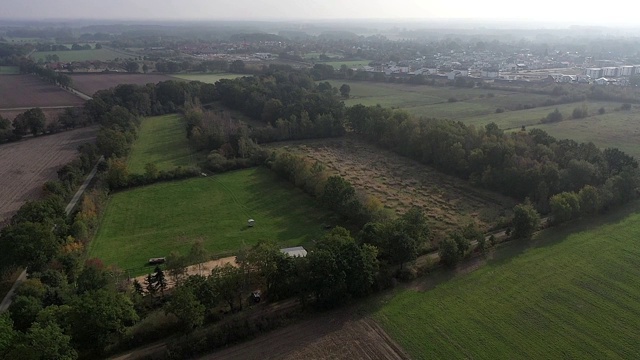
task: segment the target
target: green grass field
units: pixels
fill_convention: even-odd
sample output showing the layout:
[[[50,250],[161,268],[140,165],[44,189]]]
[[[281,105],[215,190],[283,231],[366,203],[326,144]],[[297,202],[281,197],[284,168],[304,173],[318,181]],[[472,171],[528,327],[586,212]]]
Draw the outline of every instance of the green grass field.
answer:
[[[576,120],[565,120],[561,122],[549,124],[541,124],[529,127],[526,129],[537,128],[543,129],[556,138],[569,138],[581,142],[592,142],[596,145],[602,148],[611,147],[616,147],[640,160],[640,147],[638,147],[640,140],[640,128],[638,125],[638,119],[640,119],[640,109],[635,107],[630,111],[623,111],[609,112],[604,114]]]
[[[19,74],[19,67],[15,66],[0,66],[0,75],[12,75]]]
[[[356,68],[364,66],[369,66],[367,65],[371,62],[370,60],[366,60],[348,61],[336,60],[338,61],[320,62],[319,63],[327,65],[330,65],[334,67],[334,69],[340,69],[342,65],[346,65],[349,68]]]
[[[472,88],[439,87],[433,86],[384,83],[333,80],[329,82],[335,87],[340,87],[344,82],[351,87],[350,98],[344,102],[348,106],[359,104],[370,106],[379,104],[384,107],[401,108],[417,116],[459,119],[470,117],[494,114],[497,107],[515,108],[522,104],[540,104],[550,97],[545,95],[529,94],[507,91]],[[450,98],[456,98],[457,102],[448,102]]]
[[[583,359],[640,358],[640,268],[638,262],[640,255],[640,203],[636,202],[617,212],[596,219],[544,231],[527,245],[511,244],[497,251],[498,255],[477,271],[450,279],[451,273],[441,273],[442,280],[424,284],[425,288],[403,289],[390,299],[383,300],[374,316],[394,339],[415,359],[558,359],[562,358]]]
[[[574,120],[571,118],[573,110],[582,106],[583,102],[573,103],[549,106],[539,107],[531,109],[515,111],[507,111],[497,114],[494,107],[491,114],[466,117],[459,119],[467,124],[473,124],[483,126],[491,122],[495,122],[501,129],[518,129],[523,126],[539,125],[541,119],[546,117],[549,113],[554,111],[557,108],[563,115],[565,121],[584,121],[585,119]],[[584,102],[587,106],[590,117],[598,117],[598,111],[601,107],[605,108],[606,113],[613,112],[615,108],[620,108],[620,103],[588,101],[590,102]]]
[[[85,50],[53,51],[41,52],[37,51],[32,54],[31,57],[35,61],[41,60],[46,60],[46,56],[56,54],[59,58],[61,62],[86,61],[95,60],[105,61],[120,58],[129,58],[129,56],[104,48],[101,49]]]
[[[272,172],[263,168],[254,168],[218,175],[173,182],[161,183],[114,194],[109,201],[101,225],[89,251],[89,256],[101,258],[106,264],[113,264],[125,269],[133,269],[131,275],[144,274],[147,260],[152,257],[166,256],[174,250],[185,254],[196,239],[203,238],[206,248],[214,255],[229,255],[243,246],[249,246],[261,240],[273,240],[284,246],[293,246],[307,244],[324,233],[321,225],[329,214],[315,206],[311,198],[285,181],[278,180]],[[256,221],[256,227],[247,228],[247,221],[250,217]]]
[[[201,81],[201,82],[213,84],[222,79],[234,79],[238,77],[245,76],[240,74],[222,73],[216,73],[210,74],[173,74],[170,76],[177,78],[189,81]]]
[[[133,147],[128,162],[128,168],[131,173],[135,173],[144,174],[146,163],[153,163],[157,166],[158,170],[169,170],[179,166],[196,166],[199,159],[202,155],[193,152],[189,146],[186,136],[185,125],[179,115],[166,115],[165,116],[151,117],[143,119],[140,130],[140,135]]]

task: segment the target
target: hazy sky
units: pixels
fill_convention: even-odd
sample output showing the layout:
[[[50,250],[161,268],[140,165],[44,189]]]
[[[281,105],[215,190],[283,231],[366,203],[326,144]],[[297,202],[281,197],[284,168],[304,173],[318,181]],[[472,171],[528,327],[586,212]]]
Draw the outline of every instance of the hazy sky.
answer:
[[[334,19],[377,19],[467,18],[505,20],[527,20],[546,23],[555,22],[570,24],[633,24],[640,6],[629,1],[617,1],[609,12],[608,3],[571,0],[544,0],[522,1],[486,0],[302,0],[33,0],[0,0],[0,18],[27,19],[198,19],[261,20]]]

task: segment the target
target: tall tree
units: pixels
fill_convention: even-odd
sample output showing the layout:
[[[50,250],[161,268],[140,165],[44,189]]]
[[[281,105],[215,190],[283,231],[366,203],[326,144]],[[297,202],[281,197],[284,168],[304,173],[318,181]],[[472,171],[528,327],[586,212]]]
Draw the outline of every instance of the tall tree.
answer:
[[[134,324],[138,319],[132,303],[127,297],[112,290],[101,289],[96,291],[86,293],[73,300],[70,318],[72,325],[73,339],[78,348],[94,354],[101,354],[105,346],[119,339],[124,333],[125,328]]]
[[[195,327],[197,327],[203,324],[205,312],[205,306],[201,303],[200,303],[190,287],[186,286],[179,286],[174,289],[168,302],[165,307],[165,312],[173,314],[180,320],[183,330],[190,333]]]
[[[514,214],[513,223],[514,229],[512,233],[513,237],[518,238],[530,238],[532,234],[536,231],[540,223],[540,216],[530,203],[518,204],[514,209]]]

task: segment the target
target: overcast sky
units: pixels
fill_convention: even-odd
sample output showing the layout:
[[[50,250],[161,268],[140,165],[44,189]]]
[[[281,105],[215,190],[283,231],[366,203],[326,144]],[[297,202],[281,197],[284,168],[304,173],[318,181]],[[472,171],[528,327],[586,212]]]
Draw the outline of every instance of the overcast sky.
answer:
[[[285,20],[330,19],[381,19],[466,18],[500,20],[528,20],[537,22],[575,24],[617,24],[626,25],[633,24],[640,6],[629,1],[618,1],[613,3],[570,0],[540,0],[518,1],[489,0],[311,0],[107,0],[0,0],[0,18],[11,19],[124,19],[147,20],[170,19]]]

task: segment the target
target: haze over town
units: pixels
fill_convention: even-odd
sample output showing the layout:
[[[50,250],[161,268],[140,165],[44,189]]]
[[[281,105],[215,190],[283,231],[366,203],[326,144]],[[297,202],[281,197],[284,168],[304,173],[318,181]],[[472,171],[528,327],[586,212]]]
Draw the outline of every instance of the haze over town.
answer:
[[[535,1],[535,7],[495,0],[482,1],[466,0],[459,1],[433,0],[426,1],[412,0],[385,1],[379,0],[359,0],[349,1],[333,0],[319,1],[273,0],[260,1],[250,0],[227,1],[221,0],[190,0],[185,2],[170,0],[143,0],[85,1],[63,0],[54,2],[45,0],[4,0],[0,18],[9,19],[79,19],[156,20],[326,20],[351,19],[419,19],[423,20],[452,19],[464,23],[470,21],[493,21],[517,27],[527,26],[532,23],[548,26],[576,24],[618,26],[633,26],[640,5],[627,2],[620,4],[624,9],[615,10],[615,15],[598,9],[607,5],[603,4],[591,6],[579,1],[559,1],[547,0]]]

